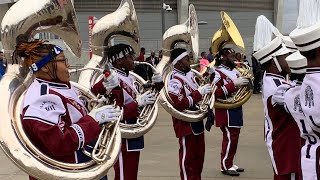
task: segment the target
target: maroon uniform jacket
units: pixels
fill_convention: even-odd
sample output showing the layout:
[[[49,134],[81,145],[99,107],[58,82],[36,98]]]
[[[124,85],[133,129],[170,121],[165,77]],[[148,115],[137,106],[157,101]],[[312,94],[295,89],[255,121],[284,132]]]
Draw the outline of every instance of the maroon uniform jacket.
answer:
[[[24,100],[21,115],[22,123],[25,130],[34,145],[42,151],[43,153],[52,158],[59,161],[69,163],[78,163],[76,151],[81,149],[85,145],[89,144],[96,139],[100,132],[99,124],[90,116],[86,113],[88,112],[78,97],[78,95],[73,87],[69,84],[51,82],[36,78],[27,91]]]
[[[120,87],[117,87],[112,90],[111,94],[111,98],[116,100],[116,105],[123,108],[123,118],[122,123],[131,124],[135,124],[140,113],[140,110],[136,100],[135,101],[138,92],[136,88],[133,83],[135,79],[129,73],[115,68],[113,68],[114,72],[115,70],[120,80]],[[126,151],[139,151],[143,149],[144,147],[144,142],[143,137],[144,136],[132,139],[123,139],[123,143],[126,143]],[[91,90],[95,94],[105,94],[106,90],[103,85],[103,79],[101,79],[98,83],[93,86]],[[156,86],[159,90],[163,87],[163,83],[157,83]]]
[[[198,84],[194,80],[194,73],[190,71],[191,72],[185,73],[180,71],[176,69],[174,69],[170,80],[168,84],[168,92],[171,99],[174,104],[175,108],[180,111],[186,110],[187,109],[192,110],[196,107],[194,105],[200,101],[201,101],[202,97],[198,90]],[[177,139],[187,135],[193,134],[197,135],[203,133],[204,129],[203,122],[202,120],[198,122],[192,123],[177,119],[172,117],[175,132]]]
[[[236,92],[236,88],[233,82],[236,78],[240,77],[240,74],[236,69],[232,70],[231,69],[223,65],[218,66],[216,69],[214,80],[215,84],[217,88],[215,92],[216,98],[225,99],[227,99],[231,97],[234,92]],[[221,109],[215,108],[216,124],[217,127],[239,127],[243,126],[243,121],[242,106],[240,106],[240,107],[232,109]]]
[[[299,172],[300,168],[300,149],[301,145],[300,132],[298,127],[295,121],[291,115],[286,111],[284,105],[281,105],[272,101],[272,96],[276,94],[277,87],[283,84],[288,84],[283,77],[275,74],[265,73],[263,80],[263,97],[265,116],[265,137],[267,146],[274,170],[276,174],[280,175],[291,174],[289,173]]]

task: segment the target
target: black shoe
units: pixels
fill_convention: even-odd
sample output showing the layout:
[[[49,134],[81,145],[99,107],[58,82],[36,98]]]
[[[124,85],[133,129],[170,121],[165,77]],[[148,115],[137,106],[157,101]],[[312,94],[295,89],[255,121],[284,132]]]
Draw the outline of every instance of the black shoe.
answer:
[[[224,170],[220,172],[224,173],[223,174],[231,176],[238,176],[241,174],[235,170]]]
[[[244,168],[239,168],[239,167],[235,165],[231,166],[238,172],[244,172]]]
[[[239,168],[235,170],[238,172],[244,172],[244,168]]]

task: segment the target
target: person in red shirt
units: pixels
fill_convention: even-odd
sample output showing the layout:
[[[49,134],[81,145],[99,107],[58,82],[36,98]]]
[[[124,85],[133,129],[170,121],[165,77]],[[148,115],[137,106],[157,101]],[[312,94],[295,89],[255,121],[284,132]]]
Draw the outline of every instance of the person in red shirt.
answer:
[[[70,84],[69,65],[67,59],[60,47],[50,44],[46,44],[42,41],[37,40],[30,42],[22,42],[17,45],[14,52],[14,56],[22,58],[25,66],[29,67],[35,78],[27,90],[23,102],[21,114],[22,123],[26,133],[36,147],[47,156],[61,162],[70,163],[80,163],[91,159],[86,158],[82,152],[82,148],[94,142],[100,133],[100,125],[107,122],[117,120],[120,115],[120,109],[112,106],[105,106],[93,110],[88,114],[87,110],[83,103],[78,97],[77,90]],[[30,179],[36,179],[31,176]]]
[[[147,68],[146,65],[142,64],[143,65],[136,65],[134,71],[134,72],[140,76],[145,80],[149,79],[148,78]],[[143,46],[140,50],[140,54],[139,55],[136,59],[136,61],[143,62],[145,62],[145,56],[144,58],[145,53],[145,49]]]
[[[202,57],[200,61],[200,72],[202,73],[205,68],[208,67],[209,63],[209,62],[206,58],[207,54],[206,56],[206,52],[201,52],[201,57]]]

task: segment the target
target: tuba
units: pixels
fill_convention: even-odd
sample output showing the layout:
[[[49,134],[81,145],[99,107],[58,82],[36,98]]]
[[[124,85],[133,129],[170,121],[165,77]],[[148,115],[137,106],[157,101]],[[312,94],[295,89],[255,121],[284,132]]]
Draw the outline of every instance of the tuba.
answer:
[[[108,127],[112,131],[105,141],[111,142],[105,150],[98,152],[107,153],[97,158],[107,156],[106,160],[98,163],[94,160],[84,163],[76,164],[59,162],[45,155],[33,145],[25,133],[20,118],[21,106],[25,92],[32,82],[32,74],[28,71],[13,58],[12,54],[17,43],[22,40],[31,40],[36,33],[45,31],[53,33],[61,37],[74,54],[79,57],[81,52],[81,43],[75,11],[71,0],[62,1],[50,0],[20,0],[11,7],[5,15],[1,24],[1,36],[4,49],[5,58],[8,62],[7,71],[0,82],[1,100],[0,111],[3,117],[0,123],[1,130],[0,133],[0,145],[2,150],[13,163],[25,172],[38,179],[53,179],[51,180],[66,179],[72,180],[81,179],[98,179],[105,176],[108,170],[115,162],[121,146],[121,138],[119,128],[115,125]],[[17,16],[17,12],[24,12]],[[109,140],[111,136],[115,140]]]
[[[207,116],[207,106],[213,108],[214,101],[214,93],[211,94],[213,98],[207,98],[207,102],[201,104],[206,107],[201,107],[196,111],[185,110],[181,112],[175,108],[171,99],[168,93],[168,83],[172,74],[173,67],[169,61],[170,57],[170,52],[177,44],[182,42],[190,46],[193,56],[194,60],[197,60],[199,48],[199,35],[197,15],[193,4],[189,4],[189,18],[185,23],[173,26],[166,31],[163,36],[163,55],[162,59],[156,68],[158,72],[163,72],[164,82],[165,86],[160,93],[160,97],[159,101],[165,110],[170,113],[173,117],[189,122],[195,122],[199,121],[203,119]],[[202,76],[197,72],[198,71],[191,69],[202,82],[203,80]]]
[[[216,54],[227,44],[235,44],[241,51],[245,51],[244,43],[242,38],[237,28],[232,20],[225,11],[221,11],[222,27],[213,35],[211,48],[213,53]],[[236,108],[242,105],[249,100],[252,94],[252,90],[249,86],[245,86],[238,89],[236,93],[231,97],[225,100],[217,98],[214,106],[215,108],[224,109],[229,109]],[[236,67],[239,72],[241,73],[242,77],[245,77],[252,81],[255,79],[250,72],[250,67],[242,62],[240,67]],[[215,62],[216,61],[210,62],[210,66],[214,66]]]
[[[140,52],[140,41],[139,32],[138,21],[134,6],[132,0],[122,0],[117,10],[116,11],[101,18],[95,25],[92,31],[92,44],[93,54],[92,58],[82,70],[84,71],[80,75],[78,83],[85,87],[89,88],[97,82],[102,78],[102,71],[94,70],[94,68],[101,68],[106,66],[102,60],[102,55],[103,49],[111,45],[111,39],[115,37],[120,37],[128,42],[133,48],[136,52]],[[151,107],[145,107],[142,111],[144,115],[140,115],[136,124],[128,124],[120,123],[120,129],[122,138],[130,139],[139,137],[151,130],[155,123],[157,118],[158,110],[158,104],[156,103]],[[134,76],[136,80],[135,84],[138,86],[142,93],[144,89],[142,85],[147,83],[143,78],[136,74],[132,72],[129,73]]]

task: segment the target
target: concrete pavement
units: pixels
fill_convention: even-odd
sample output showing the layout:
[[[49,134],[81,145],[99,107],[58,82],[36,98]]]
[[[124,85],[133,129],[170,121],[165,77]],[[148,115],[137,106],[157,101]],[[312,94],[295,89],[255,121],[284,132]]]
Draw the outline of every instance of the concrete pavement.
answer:
[[[273,178],[273,173],[270,161],[264,141],[263,137],[263,126],[264,122],[263,109],[261,95],[253,95],[244,107],[244,126],[241,131],[238,149],[235,159],[235,164],[244,168],[245,168],[245,172],[241,173],[240,177],[232,177],[221,174],[220,169],[220,154],[222,134],[219,128],[212,128],[210,132],[206,132],[206,148],[205,161],[202,176],[203,180],[247,179],[250,180],[269,180]],[[178,139],[175,137],[172,125],[171,116],[161,107],[156,125],[145,137],[145,149],[141,152],[138,180],[179,180],[178,149]],[[24,180],[28,179],[27,175],[21,171],[0,151],[0,180]],[[110,180],[113,179],[113,168],[108,175]]]

